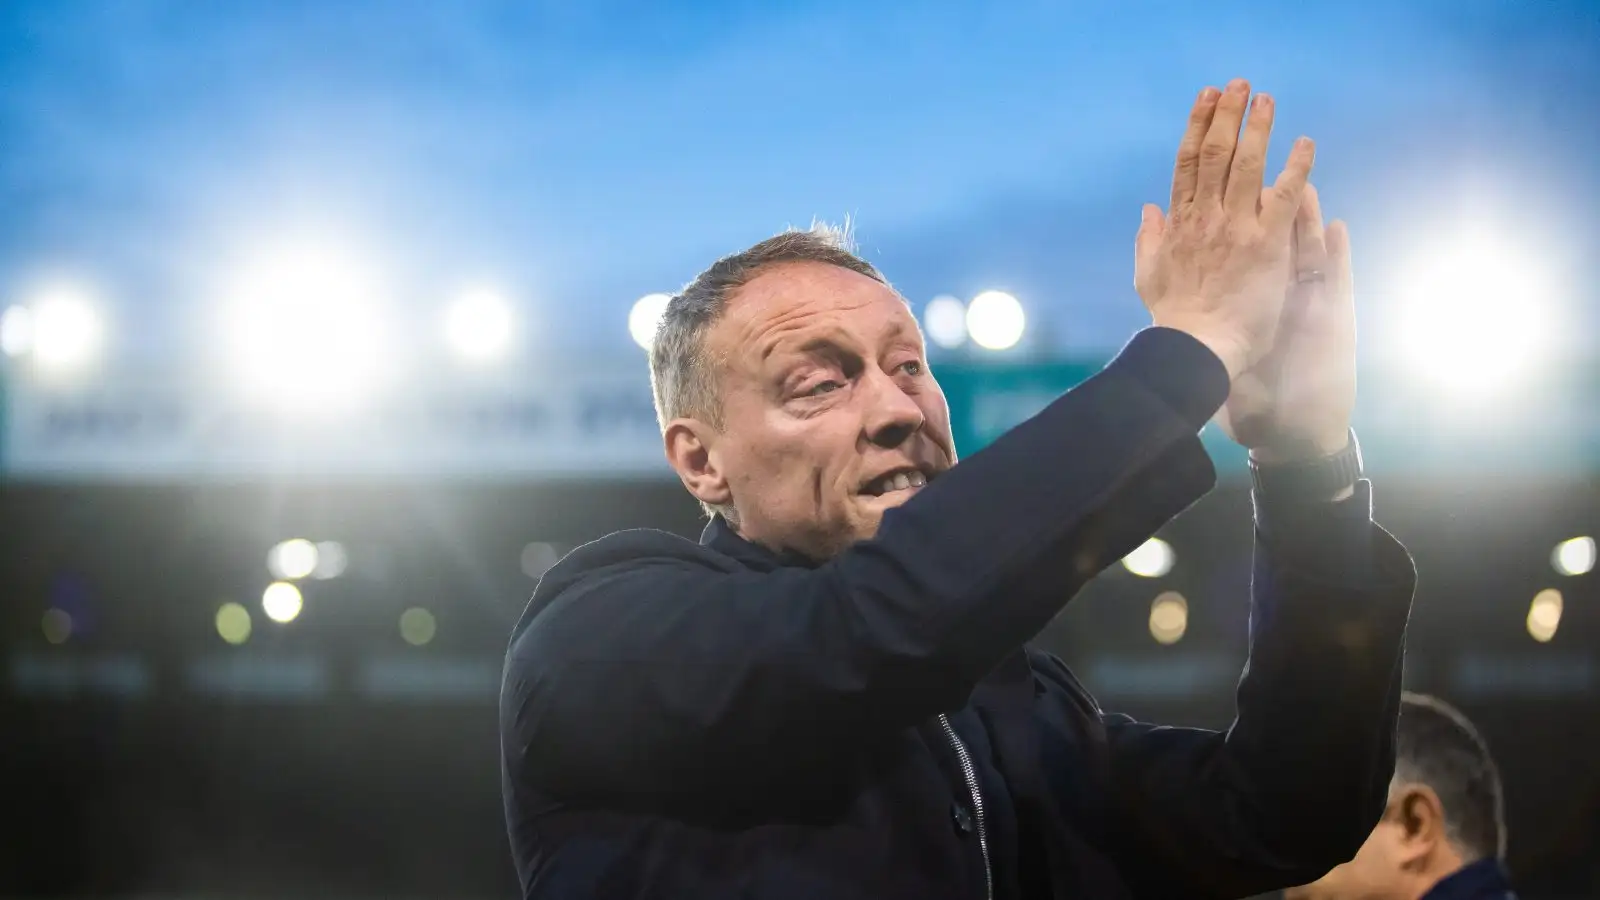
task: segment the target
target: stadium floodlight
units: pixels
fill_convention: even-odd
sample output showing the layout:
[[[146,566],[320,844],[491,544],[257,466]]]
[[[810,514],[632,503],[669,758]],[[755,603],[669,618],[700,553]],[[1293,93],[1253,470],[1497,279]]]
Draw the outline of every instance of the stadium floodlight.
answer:
[[[449,347],[459,358],[471,363],[486,363],[503,358],[511,345],[513,318],[511,306],[502,294],[492,288],[476,287],[462,291],[450,304],[445,311],[444,334]]]
[[[1021,303],[1012,295],[1002,291],[992,290],[983,292],[974,297],[966,310],[966,328],[972,340],[979,346],[989,350],[1004,350],[1012,348],[1022,339],[1026,326],[1026,317]]]
[[[1156,578],[1166,575],[1171,569],[1175,561],[1175,552],[1167,542],[1159,538],[1152,537],[1128,554],[1122,561],[1125,568],[1131,573],[1142,577]]]
[[[930,341],[941,347],[948,348],[960,347],[967,339],[966,306],[958,298],[948,295],[941,295],[932,299],[924,310],[923,326]]]
[[[76,284],[54,284],[42,288],[23,306],[8,310],[0,324],[0,341],[9,355],[29,354],[40,367],[54,371],[77,370],[91,361],[102,347],[105,330],[95,299],[87,288]]]
[[[628,321],[628,328],[631,337],[640,347],[649,350],[653,344],[658,327],[671,298],[670,294],[660,293],[652,293],[638,299],[630,310]]]
[[[1152,603],[1148,624],[1151,635],[1158,643],[1169,645],[1181,640],[1187,629],[1188,612],[1186,599],[1177,591],[1167,591],[1158,595]]]
[[[1554,291],[1536,257],[1519,252],[1514,242],[1477,231],[1457,236],[1424,258],[1401,284],[1403,356],[1422,375],[1470,399],[1498,392],[1517,383],[1548,349]]]
[[[268,256],[245,277],[233,295],[230,358],[238,365],[246,388],[262,400],[289,411],[304,413],[340,411],[365,398],[383,375],[383,326],[376,283],[364,268],[320,247],[299,247]]]

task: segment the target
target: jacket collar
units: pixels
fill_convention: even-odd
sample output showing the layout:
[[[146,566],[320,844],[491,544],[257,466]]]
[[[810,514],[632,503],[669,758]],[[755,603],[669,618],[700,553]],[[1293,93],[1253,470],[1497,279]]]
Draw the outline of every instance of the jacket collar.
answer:
[[[736,560],[746,567],[759,571],[771,571],[778,568],[791,567],[816,568],[817,562],[799,553],[792,551],[775,551],[749,541],[738,535],[722,516],[714,515],[703,531],[700,543]]]
[[[1506,871],[1498,860],[1491,858],[1471,863],[1442,879],[1424,896],[1422,900],[1500,900],[1504,898],[1514,898]]]

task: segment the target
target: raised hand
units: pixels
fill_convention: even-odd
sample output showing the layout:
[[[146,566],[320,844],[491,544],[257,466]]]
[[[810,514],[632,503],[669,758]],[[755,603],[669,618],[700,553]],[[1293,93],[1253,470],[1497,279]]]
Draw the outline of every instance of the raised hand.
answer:
[[[1325,228],[1316,188],[1307,185],[1295,222],[1291,258],[1291,276],[1285,287],[1286,300],[1272,351],[1233,381],[1229,398],[1217,421],[1259,461],[1268,464],[1299,461],[1334,454],[1345,447],[1356,394],[1356,323],[1349,237],[1345,224],[1337,220]]]
[[[1135,286],[1157,325],[1186,331],[1214,350],[1234,379],[1266,357],[1273,345],[1284,300],[1290,262],[1291,231],[1313,163],[1314,146],[1308,138],[1297,139],[1286,167],[1269,190],[1263,191],[1263,172],[1274,112],[1273,99],[1263,93],[1250,102],[1250,86],[1243,79],[1232,81],[1222,93],[1208,87],[1196,101],[1177,155],[1169,213],[1147,203],[1136,241]],[[1249,117],[1240,136],[1248,105]]]

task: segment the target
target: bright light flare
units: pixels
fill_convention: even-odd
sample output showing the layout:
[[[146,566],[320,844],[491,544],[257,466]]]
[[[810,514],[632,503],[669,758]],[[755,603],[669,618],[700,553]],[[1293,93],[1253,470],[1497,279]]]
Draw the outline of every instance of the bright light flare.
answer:
[[[936,345],[946,348],[957,348],[967,341],[967,307],[958,298],[944,294],[930,301],[924,311],[923,325],[929,339]]]
[[[1594,537],[1582,536],[1563,541],[1553,549],[1551,559],[1552,565],[1559,574],[1570,576],[1584,575],[1593,570],[1596,562],[1597,546]]]
[[[1553,589],[1545,589],[1537,593],[1530,604],[1526,622],[1528,633],[1536,642],[1545,643],[1553,639],[1559,626],[1563,611],[1564,601],[1560,591]]]
[[[966,308],[966,328],[973,342],[988,350],[1004,350],[1014,347],[1021,339],[1026,329],[1026,317],[1021,303],[1012,295],[1001,291],[991,290],[978,294]]]
[[[509,302],[499,293],[491,289],[479,287],[464,291],[450,304],[445,313],[444,334],[449,347],[459,358],[472,363],[487,363],[504,357],[511,345],[513,314]]]
[[[10,356],[30,355],[42,368],[58,371],[76,370],[91,362],[101,349],[104,341],[104,327],[95,297],[84,287],[72,284],[56,284],[42,288],[26,305],[10,307],[0,318],[0,350]]]
[[[366,396],[383,376],[383,324],[376,281],[365,268],[320,248],[299,248],[270,257],[246,277],[232,298],[232,331],[228,346],[231,360],[238,365],[246,388],[260,398],[292,412],[328,412],[346,409]]]
[[[1125,568],[1130,572],[1141,577],[1156,578],[1166,575],[1172,568],[1175,561],[1175,553],[1172,547],[1162,539],[1153,537],[1128,554],[1122,561]]]
[[[283,623],[291,622],[301,613],[303,606],[302,592],[293,584],[281,581],[270,584],[263,592],[262,605],[264,613],[274,622]]]
[[[636,344],[647,350],[652,347],[658,328],[672,296],[664,293],[652,293],[640,298],[633,306],[628,316],[628,327],[630,335]]]
[[[1148,624],[1151,635],[1159,644],[1170,645],[1182,639],[1186,631],[1188,612],[1186,599],[1179,593],[1174,591],[1167,591],[1158,595],[1152,603]]]
[[[1510,240],[1478,233],[1458,237],[1423,260],[1402,284],[1404,355],[1420,374],[1471,398],[1499,392],[1518,381],[1550,348],[1556,294],[1537,258],[1521,253]]]

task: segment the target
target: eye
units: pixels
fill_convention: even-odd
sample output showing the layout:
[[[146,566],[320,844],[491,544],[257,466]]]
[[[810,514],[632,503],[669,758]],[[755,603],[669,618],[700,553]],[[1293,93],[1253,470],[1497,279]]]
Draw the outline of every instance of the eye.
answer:
[[[839,381],[829,380],[820,383],[807,390],[804,395],[807,396],[818,396],[824,394],[829,393],[843,386]]]
[[[920,375],[924,372],[924,364],[919,360],[909,360],[900,367],[907,374],[915,376]]]

